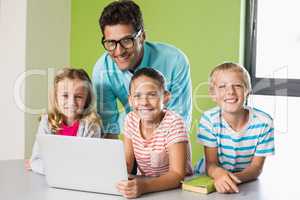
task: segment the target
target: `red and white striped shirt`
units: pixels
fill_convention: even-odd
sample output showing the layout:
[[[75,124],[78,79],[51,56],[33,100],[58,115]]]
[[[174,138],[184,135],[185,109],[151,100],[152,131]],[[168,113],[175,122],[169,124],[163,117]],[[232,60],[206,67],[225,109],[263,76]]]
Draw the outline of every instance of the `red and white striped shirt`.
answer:
[[[188,132],[183,119],[179,115],[172,111],[168,110],[164,110],[165,115],[159,125],[155,130],[153,136],[149,139],[145,140],[141,135],[140,130],[140,119],[138,115],[134,112],[130,112],[126,117],[124,127],[124,136],[132,140],[133,147],[136,160],[138,164],[138,175],[159,177],[169,171],[169,157],[168,146],[176,143],[183,142],[187,142],[187,160],[186,169],[187,175],[192,175],[191,154],[191,149]]]

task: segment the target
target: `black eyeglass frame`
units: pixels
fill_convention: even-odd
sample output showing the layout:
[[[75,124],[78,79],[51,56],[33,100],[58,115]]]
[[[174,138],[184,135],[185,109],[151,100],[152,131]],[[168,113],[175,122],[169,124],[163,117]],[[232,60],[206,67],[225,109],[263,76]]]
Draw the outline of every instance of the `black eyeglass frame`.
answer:
[[[108,51],[114,51],[116,48],[119,42],[119,44],[123,47],[121,48],[128,49],[129,49],[133,47],[134,45],[135,40],[141,35],[142,31],[142,30],[141,28],[138,32],[134,33],[131,37],[129,36],[127,36],[119,40],[105,40],[104,35],[102,38],[101,42],[104,48]],[[125,39],[128,40],[128,39],[132,41],[132,46],[130,47],[124,47],[121,42],[121,41]],[[115,44],[114,48],[112,49],[108,49],[106,48],[104,43],[108,41],[110,42],[114,42]]]

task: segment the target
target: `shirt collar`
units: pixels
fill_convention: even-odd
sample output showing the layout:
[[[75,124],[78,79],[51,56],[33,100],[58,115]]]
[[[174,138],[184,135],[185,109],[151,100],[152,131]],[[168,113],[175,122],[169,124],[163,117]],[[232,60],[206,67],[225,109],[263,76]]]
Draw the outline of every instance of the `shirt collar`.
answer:
[[[143,57],[141,62],[136,68],[134,71],[134,72],[138,70],[139,69],[145,68],[146,67],[150,67],[149,65],[149,61],[150,55],[149,57],[150,52],[149,45],[148,47],[147,42],[144,42],[143,49],[144,47]]]

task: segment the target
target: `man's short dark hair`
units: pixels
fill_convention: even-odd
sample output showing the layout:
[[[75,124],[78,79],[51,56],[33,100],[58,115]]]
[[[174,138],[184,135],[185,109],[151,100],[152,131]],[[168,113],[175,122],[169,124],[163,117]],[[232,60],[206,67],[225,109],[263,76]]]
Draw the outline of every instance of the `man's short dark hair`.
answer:
[[[136,32],[137,32],[144,27],[143,23],[143,19],[141,11],[138,5],[132,1],[130,0],[118,0],[120,1],[115,1],[106,6],[103,10],[101,15],[99,19],[99,23],[103,36],[104,32],[105,26],[109,25],[126,24],[124,25],[130,24],[132,25],[135,31]]]
[[[134,80],[142,76],[145,76],[152,79],[157,82],[158,86],[164,90],[166,91],[165,84],[165,79],[162,73],[157,70],[154,69],[149,67],[144,67],[146,68],[142,68],[136,71],[132,77],[129,86],[129,92],[131,91],[131,87]]]

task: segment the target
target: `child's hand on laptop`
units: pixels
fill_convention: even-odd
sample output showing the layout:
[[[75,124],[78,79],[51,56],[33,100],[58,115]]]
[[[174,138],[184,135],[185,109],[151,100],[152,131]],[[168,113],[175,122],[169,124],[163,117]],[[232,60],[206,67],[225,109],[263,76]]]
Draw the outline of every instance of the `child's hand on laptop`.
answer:
[[[142,195],[143,193],[143,184],[142,180],[138,178],[135,178],[131,180],[125,180],[118,182],[117,187],[118,190],[124,197],[129,198],[136,198]]]
[[[24,165],[25,163],[25,169],[27,170],[31,170],[31,163],[30,159],[26,159]]]

